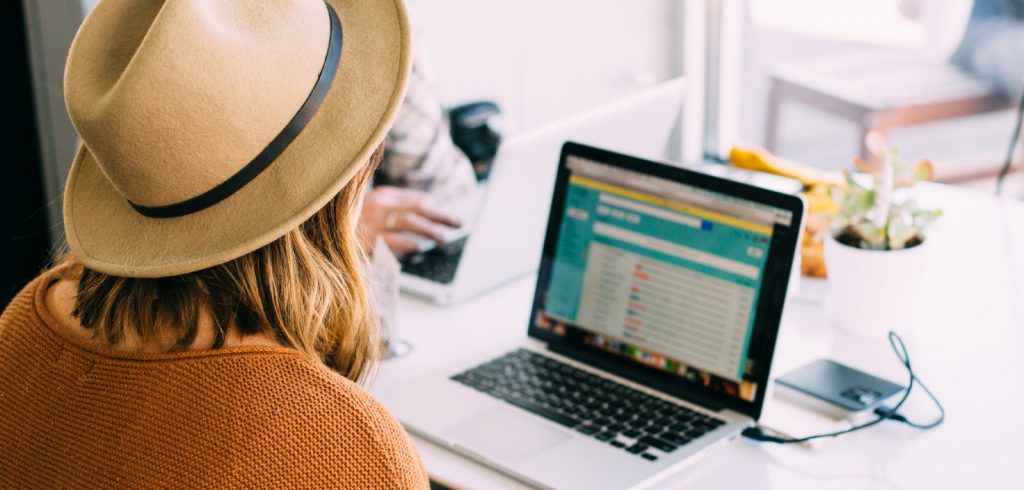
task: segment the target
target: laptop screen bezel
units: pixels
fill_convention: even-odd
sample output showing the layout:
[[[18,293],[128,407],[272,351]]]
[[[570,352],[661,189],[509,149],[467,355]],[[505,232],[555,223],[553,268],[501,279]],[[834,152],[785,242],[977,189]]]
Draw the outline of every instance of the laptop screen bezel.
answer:
[[[759,419],[764,404],[777,337],[804,212],[804,203],[799,197],[693,171],[568,141],[562,147],[528,328],[528,336],[545,342],[552,350],[675,397],[716,410],[726,408]],[[702,189],[792,212],[791,232],[773,238],[771,246],[791,253],[769,254],[755,312],[754,329],[764,329],[764,338],[756,361],[765,365],[765,369],[758,369],[755,375],[756,391],[754,400],[750,401],[705,389],[680,379],[677,375],[655,369],[597,348],[569,342],[562,337],[537,326],[536,321],[544,303],[554,261],[562,221],[570,174],[568,163],[570,157],[576,157],[619,168],[669,180]]]

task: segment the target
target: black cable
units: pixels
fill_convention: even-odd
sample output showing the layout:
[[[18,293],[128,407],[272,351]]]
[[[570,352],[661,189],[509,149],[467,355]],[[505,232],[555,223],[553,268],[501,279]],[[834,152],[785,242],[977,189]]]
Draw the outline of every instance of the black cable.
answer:
[[[945,418],[945,411],[941,404],[935,396],[919,379],[913,371],[910,360],[909,354],[901,337],[893,331],[889,331],[888,337],[889,342],[897,357],[907,370],[909,378],[907,388],[898,403],[891,409],[884,407],[875,410],[876,419],[845,430],[797,438],[789,438],[779,437],[767,434],[759,427],[751,427],[744,430],[741,435],[755,440],[783,444],[800,443],[822,438],[835,437],[868,428],[887,420],[897,421],[919,429],[925,430],[933,428],[943,423]],[[928,424],[918,424],[910,421],[898,413],[899,410],[907,400],[915,383],[919,384],[938,407],[940,414],[937,420]]]
[[[939,411],[939,417],[933,422],[925,424],[916,423],[895,412],[887,407],[880,407],[874,412],[879,415],[883,415],[891,420],[900,422],[912,427],[923,430],[927,430],[936,427],[944,422],[945,416],[945,412],[944,408],[937,398],[925,384],[915,375],[917,383],[925,392],[933,402]]]
[[[876,414],[891,420],[897,421],[918,429],[927,430],[936,427],[944,422],[945,416],[945,412],[944,408],[932,391],[923,383],[912,370],[906,349],[898,335],[895,338],[900,341],[903,353],[907,356],[904,364],[907,368],[909,373],[912,378],[912,382],[916,382],[925,392],[935,405],[939,411],[939,415],[937,419],[931,423],[921,424],[911,421],[898,413],[897,408],[880,407],[874,411]],[[893,331],[889,335],[895,335]],[[890,343],[892,343],[892,337],[890,337]],[[911,390],[908,387],[907,394]],[[900,352],[897,352],[898,357]]]
[[[1015,128],[1011,138],[1006,158],[997,178],[996,189],[996,196],[1001,195],[1003,182],[1008,174],[1012,164],[1012,160],[1015,149],[1022,130],[1022,122],[1024,122],[1024,93],[1022,93],[1021,100],[1017,113]]]

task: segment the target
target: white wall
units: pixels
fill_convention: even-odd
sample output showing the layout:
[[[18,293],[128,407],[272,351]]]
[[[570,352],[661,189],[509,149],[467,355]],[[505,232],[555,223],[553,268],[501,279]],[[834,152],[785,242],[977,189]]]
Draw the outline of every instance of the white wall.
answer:
[[[478,99],[496,99],[502,107],[513,132],[534,127],[578,112],[675,76],[679,69],[677,35],[679,0],[408,0],[417,48],[426,59],[427,71],[445,104],[450,105]]]

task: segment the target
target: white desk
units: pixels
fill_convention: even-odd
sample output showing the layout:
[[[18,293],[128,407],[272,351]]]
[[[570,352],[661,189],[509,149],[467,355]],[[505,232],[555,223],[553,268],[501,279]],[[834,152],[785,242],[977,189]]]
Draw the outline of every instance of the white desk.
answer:
[[[940,203],[945,215],[927,237],[933,247],[928,309],[922,312],[922,327],[903,333],[916,371],[942,401],[948,412],[946,424],[926,433],[891,422],[840,438],[814,451],[794,446],[759,445],[741,440],[681,471],[658,488],[812,488],[1024,488],[1022,441],[1024,437],[1024,209],[1023,204],[933,184],[917,189],[921,201]],[[400,315],[402,336],[413,344],[412,354],[383,364],[372,391],[400,390],[402,384],[435,370],[464,366],[479,349],[491,349],[525,335],[534,278],[529,277],[454,308],[439,308],[412,298],[402,298]],[[827,303],[808,302],[798,293],[787,303],[772,375],[783,373],[813,359],[827,356],[905,383],[905,374],[883,338],[871,343],[838,331],[830,323]],[[446,485],[468,488],[520,488],[520,483],[418,438],[417,445],[433,478]],[[921,421],[931,420],[935,411],[918,391],[904,413]]]

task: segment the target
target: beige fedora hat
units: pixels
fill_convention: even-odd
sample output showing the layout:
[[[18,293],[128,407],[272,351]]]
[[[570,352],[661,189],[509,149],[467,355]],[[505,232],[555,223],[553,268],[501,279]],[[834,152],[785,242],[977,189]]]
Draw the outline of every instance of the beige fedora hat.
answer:
[[[402,0],[180,0],[166,1],[104,0],[87,16],[72,44],[65,71],[65,97],[69,113],[82,141],[69,175],[64,196],[65,229],[70,249],[86,267],[109,274],[130,277],[161,277],[182,274],[224,263],[270,243],[309,218],[341,190],[382,141],[403,98],[411,63],[409,26]]]

